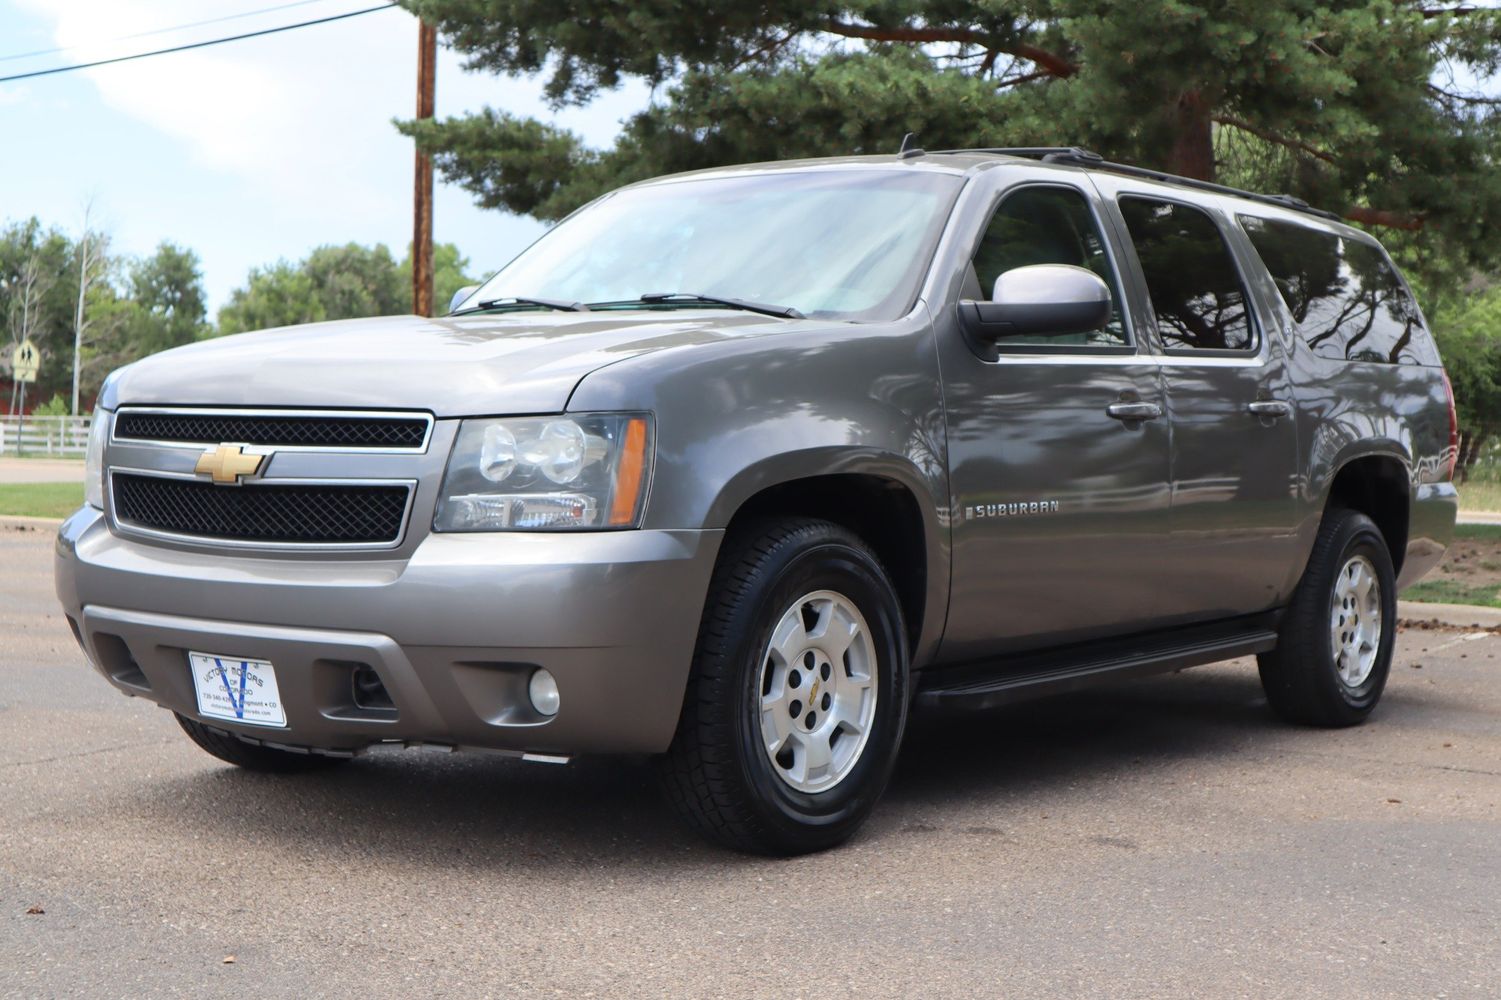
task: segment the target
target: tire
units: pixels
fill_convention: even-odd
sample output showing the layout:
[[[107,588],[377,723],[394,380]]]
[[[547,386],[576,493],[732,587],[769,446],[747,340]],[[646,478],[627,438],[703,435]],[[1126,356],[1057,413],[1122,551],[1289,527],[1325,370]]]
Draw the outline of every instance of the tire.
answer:
[[[892,773],[906,723],[909,701],[909,663],[904,625],[895,591],[877,557],[854,534],[831,523],[808,519],[779,519],[755,524],[729,538],[711,583],[681,717],[670,749],[658,761],[666,795],[691,826],[713,842],[751,853],[792,855],[828,849],[848,839],[868,817]],[[848,629],[848,655],[827,629],[831,622]]]
[[[1313,726],[1343,727],[1363,723],[1379,701],[1387,681],[1394,645],[1396,618],[1396,585],[1390,554],[1378,527],[1365,515],[1350,509],[1330,509],[1321,525],[1308,566],[1281,624],[1277,649],[1257,657],[1261,680],[1271,708],[1287,721]],[[1367,575],[1375,595],[1360,587]],[[1372,611],[1380,613],[1378,622],[1371,622]]]
[[[175,712],[178,723],[191,740],[206,752],[222,761],[250,770],[267,773],[298,773],[323,770],[345,762],[350,758],[311,753],[298,753],[252,744],[227,733],[211,728]]]

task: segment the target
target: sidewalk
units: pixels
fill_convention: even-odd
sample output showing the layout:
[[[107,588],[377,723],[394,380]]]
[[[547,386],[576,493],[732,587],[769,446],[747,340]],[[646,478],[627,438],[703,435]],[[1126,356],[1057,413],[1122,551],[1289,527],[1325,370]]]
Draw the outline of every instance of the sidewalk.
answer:
[[[1501,628],[1501,608],[1419,602],[1398,600],[1398,619],[1405,622],[1435,622],[1446,627],[1486,629]]]
[[[0,457],[0,484],[78,482],[82,482],[84,477],[84,462],[79,459],[59,459]]]

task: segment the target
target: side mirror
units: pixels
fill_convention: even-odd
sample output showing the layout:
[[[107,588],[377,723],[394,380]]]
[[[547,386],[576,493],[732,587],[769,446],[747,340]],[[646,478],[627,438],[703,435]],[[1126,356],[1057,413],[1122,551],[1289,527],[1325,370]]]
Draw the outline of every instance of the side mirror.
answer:
[[[1078,266],[1045,264],[1020,267],[1005,272],[996,279],[991,301],[961,301],[958,306],[960,321],[966,332],[978,339],[991,342],[1015,336],[1048,337],[1085,333],[1100,329],[1109,321],[1112,309],[1110,287],[1093,272]]]
[[[455,293],[450,302],[448,311],[450,314],[456,311],[460,305],[479,289],[480,285],[470,285],[461,288]]]

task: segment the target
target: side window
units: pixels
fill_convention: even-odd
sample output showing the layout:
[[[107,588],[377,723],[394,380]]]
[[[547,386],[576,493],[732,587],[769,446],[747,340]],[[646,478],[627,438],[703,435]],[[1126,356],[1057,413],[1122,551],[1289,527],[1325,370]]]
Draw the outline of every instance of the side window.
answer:
[[[1426,338],[1417,307],[1383,254],[1371,245],[1289,222],[1241,215],[1240,220],[1259,256],[1268,268],[1296,322],[1300,336],[1317,355],[1334,359],[1391,363],[1422,363],[1419,351]]]
[[[1122,197],[1119,203],[1139,259],[1164,346],[1169,350],[1248,351],[1256,345],[1243,284],[1222,234],[1211,217],[1199,209],[1176,203],[1138,197]]]
[[[1038,264],[1064,264],[1085,267],[1100,276],[1110,288],[1113,302],[1111,319],[1103,329],[1073,336],[1036,338],[1007,338],[1006,345],[1121,347],[1130,344],[1121,315],[1119,284],[1094,215],[1083,195],[1073,189],[1053,187],[1027,187],[1008,195],[994,213],[972,260],[967,296],[988,299],[998,277],[1009,269]]]

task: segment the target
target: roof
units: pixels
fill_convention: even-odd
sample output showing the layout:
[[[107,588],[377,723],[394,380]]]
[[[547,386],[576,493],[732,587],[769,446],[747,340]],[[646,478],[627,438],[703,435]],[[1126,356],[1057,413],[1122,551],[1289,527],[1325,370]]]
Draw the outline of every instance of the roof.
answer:
[[[1177,186],[1266,203],[1340,222],[1340,216],[1335,213],[1313,207],[1303,200],[1289,194],[1265,194],[1136,166],[1109,161],[1099,154],[1076,146],[1056,147],[1007,147],[932,151],[932,155],[963,155],[986,154],[1031,159],[1045,163],[1070,165],[1151,180]],[[914,150],[905,155],[931,155],[926,151]]]
[[[710,168],[645,180],[637,184],[653,184],[686,180],[712,175],[858,167],[869,169],[921,169],[943,173],[964,174],[1010,160],[1024,160],[1049,165],[1107,172],[1202,192],[1243,199],[1338,223],[1344,223],[1338,214],[1317,208],[1292,195],[1259,193],[1133,165],[1108,161],[1103,156],[1077,146],[1049,146],[1045,147],[1007,147],[930,150],[908,148],[896,155],[860,155],[775,161]]]

